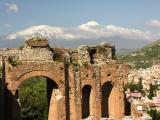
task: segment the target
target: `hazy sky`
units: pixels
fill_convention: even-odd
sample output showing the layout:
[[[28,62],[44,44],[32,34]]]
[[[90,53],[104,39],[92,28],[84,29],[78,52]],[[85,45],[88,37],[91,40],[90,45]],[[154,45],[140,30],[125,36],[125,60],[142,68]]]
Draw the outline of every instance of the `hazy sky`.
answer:
[[[34,25],[47,25],[65,27],[72,27],[80,25],[92,20],[93,20],[103,25],[112,25],[119,26],[132,29],[139,29],[143,31],[159,32],[160,28],[160,0],[0,0],[0,35],[16,32],[18,31]]]

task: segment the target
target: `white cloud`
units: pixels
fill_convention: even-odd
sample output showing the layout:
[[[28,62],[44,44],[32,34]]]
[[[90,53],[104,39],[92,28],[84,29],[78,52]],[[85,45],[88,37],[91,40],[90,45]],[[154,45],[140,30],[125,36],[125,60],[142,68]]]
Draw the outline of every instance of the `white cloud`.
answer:
[[[144,40],[151,41],[151,40],[160,38],[160,36],[157,32],[157,34],[154,34],[150,32],[146,31],[142,31],[138,29],[131,29],[117,26],[113,25],[106,25],[108,26],[101,25],[98,23],[92,21],[90,22],[85,23],[87,24],[83,24],[78,27],[81,31],[85,31],[82,36],[85,35],[84,33],[87,33],[86,36],[87,37],[94,37],[98,38],[105,37],[103,38],[114,37],[118,37],[130,39],[137,40]],[[91,36],[88,36],[89,35]]]
[[[18,13],[19,9],[17,5],[13,3],[14,4],[6,3],[5,5],[7,8],[7,12],[9,12]]]
[[[3,25],[5,26],[3,27],[8,28],[12,27],[12,25],[7,23]]]
[[[27,29],[20,31],[16,33],[11,34],[7,37],[10,39],[15,39],[19,37],[23,38],[28,36],[41,35],[49,38],[56,39],[75,40],[81,40],[88,39],[86,40],[103,39],[109,39],[113,37],[116,37],[121,39],[136,40],[143,40],[150,41],[160,39],[160,33],[153,33],[148,31],[144,31],[137,29],[133,29],[122,27],[117,26],[113,25],[102,25],[98,23],[95,21],[90,21],[86,23],[78,26],[76,27],[65,27],[67,28],[61,27],[49,26],[45,25],[33,26]]]
[[[160,28],[160,20],[152,20],[146,23],[148,24],[148,25],[152,27],[159,28]]]

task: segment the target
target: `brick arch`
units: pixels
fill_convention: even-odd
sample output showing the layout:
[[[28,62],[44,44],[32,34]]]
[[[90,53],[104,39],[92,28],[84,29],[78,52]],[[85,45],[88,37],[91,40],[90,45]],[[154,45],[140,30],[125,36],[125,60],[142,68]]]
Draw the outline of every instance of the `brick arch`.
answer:
[[[116,84],[115,82],[111,80],[112,81],[109,80],[105,80],[107,81],[103,81],[101,84],[101,86],[102,86],[107,83],[109,83],[113,86],[117,85]]]
[[[65,118],[64,114],[65,116],[65,97],[63,96],[64,92],[64,87],[60,87],[62,86],[62,82],[60,82],[61,78],[61,76],[57,76],[59,75],[55,72],[55,74],[48,71],[30,71],[32,72],[27,72],[25,73],[15,80],[15,86],[13,96],[16,97],[16,104],[19,108],[19,104],[17,104],[17,98],[19,97],[15,95],[18,95],[18,91],[17,93],[18,88],[22,83],[24,81],[28,79],[29,78],[36,76],[41,76],[46,77],[50,79],[52,81],[57,85],[55,89],[57,89],[58,87],[59,92],[62,96],[61,98],[57,100],[56,97],[57,93],[55,93],[56,91],[47,91],[47,93],[49,92],[49,96],[47,96],[50,104],[49,103],[48,119],[49,120],[55,119],[56,120],[60,119],[61,116],[62,118],[62,114]],[[16,114],[19,116],[20,115],[20,111],[19,110]],[[60,114],[58,110],[61,110],[61,112]],[[64,107],[59,107],[59,106],[63,106]]]
[[[17,90],[18,88],[21,84],[21,83],[29,78],[36,76],[43,76],[48,78],[55,82],[57,84],[58,88],[61,88],[60,85],[61,87],[60,76],[57,76],[57,74],[50,73],[49,71],[33,71],[25,73],[18,78],[16,79],[15,84]]]
[[[91,86],[91,90],[92,89],[94,88],[92,83],[87,82],[83,82],[82,85],[82,90],[84,86]]]
[[[114,76],[110,75],[112,76],[105,76],[101,77],[101,86],[107,82],[111,82],[111,83],[113,86],[117,84],[118,84]]]

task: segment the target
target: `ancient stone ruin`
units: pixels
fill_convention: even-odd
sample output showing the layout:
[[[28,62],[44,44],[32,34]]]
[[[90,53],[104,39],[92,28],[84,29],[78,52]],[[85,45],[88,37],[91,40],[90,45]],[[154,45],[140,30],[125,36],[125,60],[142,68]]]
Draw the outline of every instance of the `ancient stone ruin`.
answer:
[[[22,47],[18,48],[0,49],[1,87],[1,99],[0,103],[1,107],[1,119],[10,120],[19,120],[20,116],[20,107],[17,101],[18,99],[17,91],[22,82],[33,76],[43,76],[47,78],[47,88],[50,104],[49,109],[48,120],[79,120],[88,118],[92,118],[94,120],[99,120],[102,118],[110,118],[115,120],[122,119],[125,115],[125,106],[124,91],[123,87],[127,82],[128,70],[128,65],[116,63],[115,56],[115,47],[107,43],[102,43],[96,46],[81,46],[77,49],[73,49],[51,48],[47,40],[48,39],[37,38],[33,38],[26,41],[26,45]]]

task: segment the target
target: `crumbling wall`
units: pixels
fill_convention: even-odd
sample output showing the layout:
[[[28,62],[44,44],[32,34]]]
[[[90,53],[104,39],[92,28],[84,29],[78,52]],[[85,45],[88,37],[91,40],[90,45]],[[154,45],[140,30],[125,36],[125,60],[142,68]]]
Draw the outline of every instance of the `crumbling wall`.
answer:
[[[2,55],[7,57],[11,56],[16,58],[17,59],[21,61],[38,61],[36,60],[43,61],[51,61],[53,60],[53,56],[54,54],[53,49],[51,49],[49,45],[48,40],[44,39],[36,38],[32,39],[34,38],[27,40],[25,46],[21,46],[20,48],[15,48],[3,49],[0,51]]]
[[[36,37],[35,38],[31,38],[27,40],[26,41],[26,46],[37,47],[49,47],[49,43],[47,39],[48,38],[44,38]]]
[[[89,51],[89,47],[87,46],[80,46],[78,49],[78,56],[80,65],[85,64],[90,64],[90,58]]]
[[[80,65],[89,64],[87,65],[96,64],[107,64],[114,61],[115,57],[115,47],[107,43],[102,43],[97,46],[90,47],[88,46],[84,46],[84,45],[79,47],[78,49],[78,53],[79,61]]]
[[[42,61],[46,60],[50,61],[48,60],[53,60],[53,52],[48,50],[49,49],[43,48],[34,48],[34,49],[26,47],[27,48],[22,49],[24,50],[15,49],[11,49],[4,51],[3,56],[13,56],[20,60],[21,61],[32,61],[41,60],[39,61],[43,60]]]

